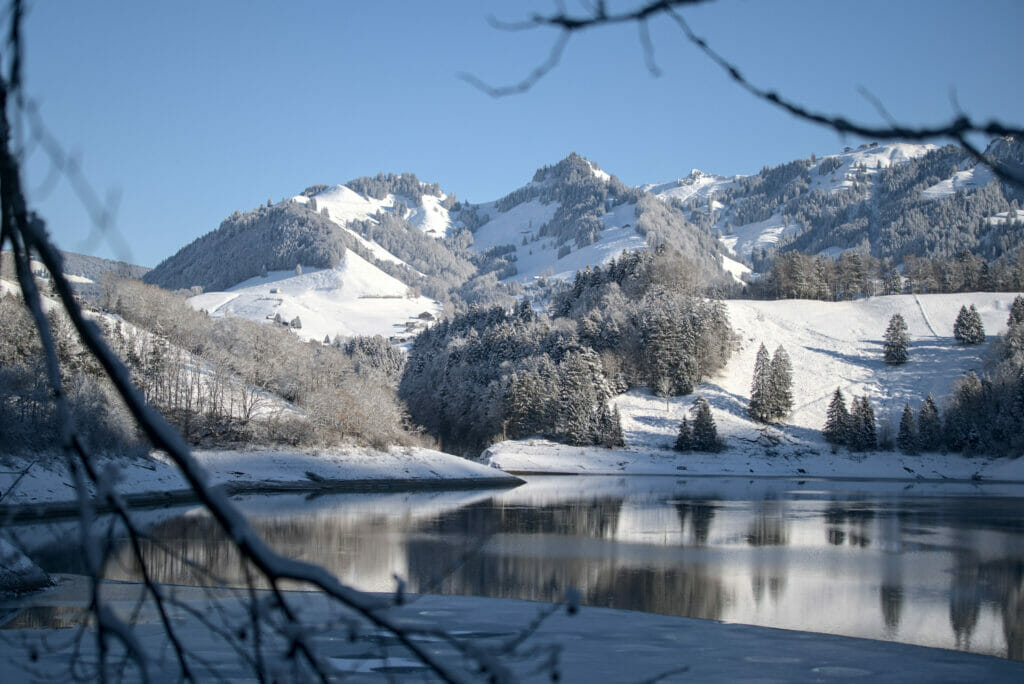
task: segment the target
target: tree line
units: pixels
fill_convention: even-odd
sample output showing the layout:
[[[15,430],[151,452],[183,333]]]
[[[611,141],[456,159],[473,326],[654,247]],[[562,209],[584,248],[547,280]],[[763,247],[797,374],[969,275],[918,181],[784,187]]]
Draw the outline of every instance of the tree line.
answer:
[[[859,250],[844,250],[836,260],[823,255],[813,256],[796,252],[787,252],[775,255],[768,266],[764,277],[746,287],[746,296],[770,299],[813,299],[825,301],[839,301],[879,295],[947,293],[978,291],[994,291],[1013,292],[1024,290],[1024,247],[989,262],[967,251],[961,251],[953,259],[906,256],[901,273],[890,260],[876,258]]]
[[[690,280],[678,254],[644,252],[626,253],[606,266],[585,270],[551,303],[552,317],[536,313],[525,299],[512,311],[499,308],[470,310],[423,332],[414,340],[398,392],[408,404],[412,419],[452,449],[477,449],[497,439],[524,437],[538,434],[573,444],[622,444],[617,414],[608,405],[609,398],[632,387],[647,387],[662,397],[690,393],[698,382],[725,365],[731,352],[733,336],[723,303],[687,294],[672,283]]]

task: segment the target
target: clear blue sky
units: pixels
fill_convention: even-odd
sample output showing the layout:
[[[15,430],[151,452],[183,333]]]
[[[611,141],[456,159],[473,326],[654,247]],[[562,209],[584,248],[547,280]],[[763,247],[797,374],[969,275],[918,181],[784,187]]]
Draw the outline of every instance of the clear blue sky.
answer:
[[[794,120],[747,95],[684,40],[672,22],[661,18],[650,25],[662,77],[648,74],[634,27],[606,28],[575,37],[560,67],[524,95],[493,100],[455,76],[465,70],[498,84],[516,81],[546,57],[554,32],[506,33],[487,25],[487,15],[513,20],[554,3],[486,0],[261,2],[252,0],[56,2],[37,0],[26,22],[26,84],[47,125],[65,148],[79,155],[85,175],[100,192],[120,195],[117,228],[132,250],[119,256],[104,243],[89,242],[90,222],[66,182],[46,188],[44,159],[33,154],[27,172],[30,197],[61,247],[153,266],[233,212],[291,195],[314,183],[338,183],[380,171],[411,171],[468,201],[490,201],[529,181],[535,169],[577,151],[629,184],[671,180],[697,168],[722,174],[751,173],[763,166],[859,143]],[[1024,3],[1019,0],[863,0],[856,2],[721,0],[685,12],[693,28],[755,80],[823,110],[879,124],[879,116],[857,91],[863,85],[880,98],[895,117],[908,122],[938,122],[951,116],[950,92],[954,87],[964,111],[1024,123],[1024,40]]]

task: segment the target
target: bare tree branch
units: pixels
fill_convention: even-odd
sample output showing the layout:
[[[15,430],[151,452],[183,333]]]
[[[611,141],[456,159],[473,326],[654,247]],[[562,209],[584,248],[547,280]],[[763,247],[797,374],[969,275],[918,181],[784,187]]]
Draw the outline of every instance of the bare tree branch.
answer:
[[[513,23],[490,22],[502,30],[519,31],[550,27],[561,30],[547,59],[535,68],[527,77],[515,84],[506,86],[494,86],[473,75],[460,74],[461,78],[491,96],[500,97],[526,92],[558,65],[573,34],[602,26],[629,23],[637,23],[646,66],[653,75],[660,75],[660,70],[654,62],[647,23],[650,19],[660,15],[668,16],[678,25],[687,40],[694,45],[741,87],[755,97],[776,107],[801,120],[828,128],[841,135],[855,135],[866,139],[920,141],[945,139],[960,143],[977,161],[987,164],[1000,180],[1024,189],[1024,171],[1002,163],[985,154],[966,140],[971,134],[992,137],[1009,136],[1024,140],[1024,128],[994,119],[984,122],[975,120],[958,110],[949,122],[930,126],[919,126],[898,123],[885,109],[880,101],[862,87],[861,92],[877,109],[887,125],[875,126],[854,122],[843,116],[824,114],[788,98],[776,91],[758,86],[746,78],[737,65],[728,60],[710,46],[706,40],[695,34],[678,10],[685,6],[703,4],[712,0],[659,0],[642,3],[632,10],[609,13],[604,2],[599,2],[584,14],[570,14],[562,3],[557,3],[556,12],[549,14],[535,14],[525,21]]]
[[[177,657],[183,679],[195,679],[182,643],[177,637],[166,609],[167,594],[149,573],[139,541],[142,532],[135,527],[109,476],[98,472],[77,436],[62,382],[59,356],[30,267],[30,255],[36,255],[51,275],[55,295],[66,312],[84,347],[96,360],[145,436],[174,462],[199,502],[207,509],[244,558],[270,586],[273,601],[266,612],[255,602],[248,616],[254,626],[255,660],[249,660],[261,680],[266,678],[258,623],[271,625],[269,611],[283,621],[273,628],[290,645],[286,657],[301,656],[315,678],[326,681],[337,672],[309,639],[314,629],[302,620],[281,588],[282,581],[292,580],[309,584],[333,601],[391,635],[444,682],[465,681],[467,673],[413,638],[423,630],[406,626],[385,612],[392,604],[347,586],[321,567],[284,557],[270,549],[222,492],[210,486],[205,473],[181,436],[143,397],[131,382],[130,371],[108,346],[96,325],[84,316],[65,275],[61,256],[46,234],[42,220],[29,211],[22,189],[19,159],[13,151],[9,98],[17,101],[15,112],[23,111],[20,86],[22,0],[13,0],[9,48],[13,54],[10,74],[0,76],[0,244],[11,244],[24,305],[30,310],[42,342],[48,379],[58,412],[62,449],[78,485],[82,538],[89,539],[95,509],[87,488],[90,480],[100,498],[108,500],[128,529],[133,553],[142,566],[145,589],[155,601],[160,618]],[[97,624],[96,645],[99,661],[94,677],[107,680],[108,639],[114,638],[124,648],[124,658],[136,662],[144,679],[148,674],[148,658],[131,628],[101,598],[102,553],[97,544],[82,544],[91,575],[92,595],[90,607]],[[35,134],[63,174],[79,180],[73,183],[95,226],[109,226],[110,214],[83,180],[77,164],[67,163],[62,151],[36,122]],[[510,671],[493,657],[461,639],[448,640],[477,667],[474,673],[496,681],[507,679]]]

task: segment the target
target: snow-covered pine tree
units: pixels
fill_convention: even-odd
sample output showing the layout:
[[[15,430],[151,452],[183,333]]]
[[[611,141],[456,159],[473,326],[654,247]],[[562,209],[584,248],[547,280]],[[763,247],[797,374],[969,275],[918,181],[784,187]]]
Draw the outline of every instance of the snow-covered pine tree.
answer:
[[[894,295],[902,293],[902,279],[898,271],[894,267],[886,275],[883,286],[883,294],[888,295]]]
[[[884,358],[886,363],[894,365],[902,364],[907,361],[909,340],[906,323],[902,315],[895,313],[890,319],[884,335]]]
[[[874,412],[868,397],[865,395],[854,399],[851,412],[852,424],[851,447],[859,451],[871,450],[877,448],[877,430]]]
[[[965,306],[961,307],[954,325],[954,337],[959,343],[971,345],[985,342],[985,334],[983,324],[980,315],[973,303],[969,307]]]
[[[850,439],[851,417],[846,405],[845,399],[840,389],[837,387],[827,409],[825,425],[823,429],[823,434],[827,442],[838,445],[849,445]]]
[[[900,450],[907,454],[912,454],[917,452],[918,444],[918,437],[915,422],[914,414],[908,401],[902,413],[897,440],[897,445]]]
[[[1011,306],[1007,322],[1007,326],[1010,327],[1024,323],[1024,295],[1017,295],[1014,300]]]
[[[792,389],[792,365],[786,350],[780,344],[775,351],[770,364],[770,398],[769,403],[771,419],[776,420],[784,418],[790,414],[793,402]]]
[[[718,439],[717,430],[709,404],[702,396],[698,395],[691,409],[692,427],[691,449],[698,451],[706,451],[711,452],[719,450],[721,445]]]
[[[982,344],[985,340],[985,333],[983,323],[979,313],[973,303],[969,306],[968,313],[968,328],[966,338],[966,344]]]
[[[587,349],[586,352],[577,351],[569,352],[558,366],[562,389],[558,409],[557,430],[561,438],[570,444],[581,445],[594,444],[598,432],[596,408],[599,401],[604,402],[608,397],[600,395],[595,383],[595,377],[590,364],[590,356],[596,357],[593,351]]]
[[[918,412],[918,447],[924,451],[934,451],[941,447],[943,438],[942,423],[937,406],[931,394],[929,394],[924,401]]]
[[[607,448],[614,448],[624,446],[624,439],[621,424],[621,416],[616,406],[612,411],[608,410],[606,405],[602,401],[598,419],[598,426],[597,443]]]
[[[766,346],[762,343],[757,353],[754,368],[748,412],[751,418],[760,422],[768,422],[771,417],[771,404],[772,400],[771,389],[771,361]]]
[[[959,311],[956,319],[954,323],[953,331],[955,340],[962,344],[966,344],[966,337],[968,325],[968,311],[966,306],[964,304]]]
[[[960,378],[956,384],[953,399],[945,415],[944,428],[946,445],[950,450],[970,452],[976,449],[980,444],[985,431],[983,425],[988,418],[984,415],[985,405],[984,399],[985,389],[981,379],[972,372]]]
[[[690,451],[693,447],[693,435],[689,422],[685,416],[684,416],[680,424],[678,434],[673,446],[676,451]]]

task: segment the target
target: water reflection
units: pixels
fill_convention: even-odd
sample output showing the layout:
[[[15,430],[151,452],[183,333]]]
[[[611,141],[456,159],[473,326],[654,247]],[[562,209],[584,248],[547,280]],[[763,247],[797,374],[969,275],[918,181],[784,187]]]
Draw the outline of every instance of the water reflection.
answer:
[[[558,600],[569,586],[580,590],[587,604],[916,643],[1024,659],[1024,487],[970,487],[966,485],[918,485],[905,492],[903,484],[717,480],[711,479],[535,477],[518,489],[501,491],[370,495],[248,497],[239,501],[255,527],[271,545],[290,556],[321,564],[350,584],[367,590],[392,591],[394,573],[406,579],[410,592],[435,592],[544,600]],[[151,541],[142,547],[151,573],[160,581],[178,584],[212,583],[243,584],[247,574],[236,553],[207,515],[192,511],[156,515],[149,521]],[[44,565],[70,567],[66,531],[37,541],[30,551]],[[107,558],[108,577],[137,580],[138,568],[124,543]],[[47,537],[25,528],[11,532],[36,541]]]

